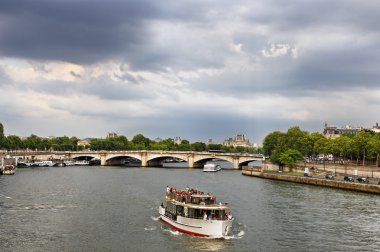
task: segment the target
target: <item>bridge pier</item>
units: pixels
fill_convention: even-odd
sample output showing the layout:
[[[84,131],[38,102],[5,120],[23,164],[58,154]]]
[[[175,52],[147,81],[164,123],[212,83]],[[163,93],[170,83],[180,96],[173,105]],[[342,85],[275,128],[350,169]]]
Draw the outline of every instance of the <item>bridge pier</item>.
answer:
[[[106,155],[107,154],[104,153],[100,154],[101,166],[105,166],[107,164],[106,159],[107,161],[106,156]]]
[[[141,166],[143,167],[147,167],[148,165],[147,156],[147,152],[142,152],[141,155]]]
[[[189,168],[194,168],[194,154],[189,154],[188,157],[188,164]]]
[[[238,170],[240,168],[239,165],[239,158],[235,156],[233,158],[233,168]]]

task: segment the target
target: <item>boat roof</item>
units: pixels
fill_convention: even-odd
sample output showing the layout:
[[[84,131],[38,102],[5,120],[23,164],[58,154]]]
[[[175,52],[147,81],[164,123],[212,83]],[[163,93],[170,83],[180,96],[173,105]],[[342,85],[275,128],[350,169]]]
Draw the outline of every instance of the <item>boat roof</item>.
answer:
[[[195,209],[212,210],[227,210],[231,209],[227,206],[227,203],[217,202],[216,203],[216,198],[214,195],[210,195],[210,193],[204,194],[203,192],[196,190],[191,189],[191,190],[182,191],[182,190],[171,192],[165,196],[165,198],[166,202],[170,202],[173,204],[182,206]],[[197,199],[197,202],[191,202],[191,198],[193,198]],[[186,197],[187,200],[183,200],[183,197]],[[204,202],[199,202],[199,201],[203,201]]]
[[[166,200],[176,205],[179,205],[190,208],[206,210],[227,210],[231,209],[227,206],[227,203],[223,203],[207,204],[194,204],[190,203],[180,202],[174,199],[169,199],[171,200]]]
[[[198,194],[195,194],[191,195],[191,197],[198,198],[211,198],[214,196],[208,195]]]

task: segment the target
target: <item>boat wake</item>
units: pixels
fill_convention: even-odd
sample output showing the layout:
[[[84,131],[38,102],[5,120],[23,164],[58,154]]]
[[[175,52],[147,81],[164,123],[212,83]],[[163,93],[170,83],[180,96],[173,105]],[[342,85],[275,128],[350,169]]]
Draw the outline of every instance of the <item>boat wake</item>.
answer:
[[[0,196],[5,198],[8,199],[13,199],[11,197],[1,194],[0,195]]]
[[[65,205],[61,205],[53,206],[55,205],[38,204],[34,204],[32,205],[20,205],[6,206],[7,210],[8,211],[12,212],[17,211],[55,211],[63,210],[67,208],[72,208],[76,206],[71,205],[63,206]]]
[[[157,227],[153,226],[148,226],[150,227],[145,227],[144,230],[149,231],[153,231],[157,229]]]
[[[169,228],[167,228],[161,227],[161,229],[165,232],[172,234],[170,235],[179,236],[184,234],[178,231],[173,230]]]
[[[226,236],[223,238],[227,240],[234,239],[239,239],[243,238],[244,234],[245,236],[245,232],[246,231],[242,230],[237,234],[236,235],[234,234],[230,236]]]
[[[157,221],[161,218],[159,217],[157,217],[151,216],[151,219],[155,221]]]

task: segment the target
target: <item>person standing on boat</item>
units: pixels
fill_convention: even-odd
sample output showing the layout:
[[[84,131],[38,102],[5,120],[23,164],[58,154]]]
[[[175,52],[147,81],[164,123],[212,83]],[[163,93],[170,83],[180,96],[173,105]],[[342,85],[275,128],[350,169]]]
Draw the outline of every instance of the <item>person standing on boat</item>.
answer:
[[[206,220],[207,220],[207,216],[208,218],[206,211],[204,211],[204,215],[203,219]]]
[[[167,196],[170,192],[170,188],[167,184],[166,193],[167,191]]]

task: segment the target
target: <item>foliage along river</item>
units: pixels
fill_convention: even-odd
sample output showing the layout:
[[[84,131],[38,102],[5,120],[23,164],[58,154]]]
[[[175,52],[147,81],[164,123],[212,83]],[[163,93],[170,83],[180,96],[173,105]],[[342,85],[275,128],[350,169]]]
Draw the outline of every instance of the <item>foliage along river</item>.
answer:
[[[0,251],[358,251],[380,251],[380,197],[375,195],[254,178],[241,175],[241,171],[223,170],[215,174],[203,173],[201,169],[108,167],[92,166],[88,167],[38,168],[18,169],[15,176],[0,176]],[[218,200],[230,203],[235,218],[234,235],[225,239],[209,239],[193,237],[173,231],[158,220],[157,209],[165,192],[166,185],[182,188],[188,186],[215,194]]]

